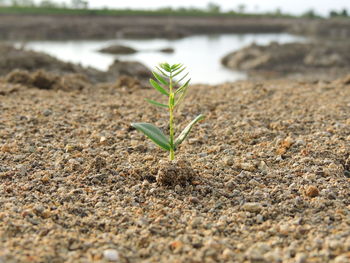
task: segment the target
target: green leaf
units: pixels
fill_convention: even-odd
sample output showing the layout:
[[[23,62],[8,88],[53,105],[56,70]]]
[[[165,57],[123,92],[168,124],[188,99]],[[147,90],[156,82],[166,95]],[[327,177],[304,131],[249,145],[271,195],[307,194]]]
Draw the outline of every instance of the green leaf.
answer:
[[[143,133],[149,138],[156,144],[160,147],[168,151],[170,151],[171,147],[169,143],[169,142],[168,138],[164,135],[160,129],[153,125],[148,123],[133,123],[130,125]]]
[[[165,71],[170,72],[172,71],[170,65],[167,63],[163,63],[159,65],[161,66],[160,67],[165,70]]]
[[[205,118],[205,116],[201,114],[197,116],[193,121],[189,123],[186,127],[177,138],[175,141],[174,147],[176,148],[179,145],[184,141],[190,132],[194,124],[195,124],[199,121]]]
[[[181,73],[187,68],[185,67],[183,67],[183,68],[173,75],[172,77],[175,77]]]
[[[155,68],[165,77],[168,77],[167,74],[158,67]]]
[[[154,76],[158,81],[164,85],[169,85],[169,84],[165,79],[155,72],[152,72]]]
[[[185,96],[186,96],[189,85],[184,85],[184,88],[181,87],[182,89],[181,93],[182,92],[180,96],[175,103],[175,107],[176,106],[181,103]]]
[[[190,79],[188,80],[187,81],[187,82],[177,89],[175,93],[176,94],[180,93],[187,88],[191,79]]]
[[[150,84],[157,90],[161,93],[165,95],[169,96],[169,93],[154,80],[152,79],[150,79]]]
[[[145,100],[151,104],[152,104],[159,107],[169,108],[168,105],[163,104],[152,100],[146,98]]]
[[[174,72],[175,71],[181,68],[182,67],[184,66],[181,64],[175,64],[171,66],[171,68]]]
[[[189,73],[186,73],[182,78],[175,82],[175,85],[177,85],[189,75]]]

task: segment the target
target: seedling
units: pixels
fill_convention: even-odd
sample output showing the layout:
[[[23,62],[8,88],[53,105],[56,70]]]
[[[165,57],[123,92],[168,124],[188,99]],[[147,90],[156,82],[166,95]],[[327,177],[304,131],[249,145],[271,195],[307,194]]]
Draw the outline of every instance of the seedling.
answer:
[[[174,115],[174,110],[183,100],[189,87],[190,79],[187,79],[183,84],[179,84],[187,78],[188,73],[180,77],[186,68],[181,64],[170,65],[167,63],[162,63],[152,72],[155,79],[150,79],[150,84],[160,93],[168,97],[168,104],[160,103],[146,98],[147,102],[158,107],[166,108],[169,112],[169,138],[165,135],[163,133],[160,129],[153,125],[148,123],[131,123],[132,126],[143,133],[162,149],[170,152],[169,159],[174,160],[175,156],[175,152],[180,144],[186,139],[192,128],[196,123],[204,118],[203,114],[198,115],[194,120],[189,123],[175,140]]]

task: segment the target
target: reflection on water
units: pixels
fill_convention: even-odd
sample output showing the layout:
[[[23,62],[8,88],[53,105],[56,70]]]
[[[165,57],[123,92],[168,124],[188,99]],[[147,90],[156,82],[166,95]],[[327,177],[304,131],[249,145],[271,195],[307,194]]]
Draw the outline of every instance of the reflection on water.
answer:
[[[158,63],[166,61],[170,63],[184,63],[190,72],[193,83],[197,83],[216,84],[228,81],[233,81],[246,78],[245,74],[241,72],[229,70],[223,67],[220,63],[221,58],[230,52],[241,48],[254,42],[257,44],[267,44],[273,41],[281,43],[299,41],[303,41],[303,38],[294,36],[287,34],[221,34],[219,35],[201,35],[188,37],[176,40],[157,39],[143,40],[118,39],[114,40],[58,41],[33,41],[26,43],[26,48],[48,53],[62,60],[93,67],[102,70],[107,70],[109,66],[116,58],[122,60],[135,60],[144,64],[150,68],[154,68]],[[130,46],[140,51],[130,55],[112,55],[99,53],[97,50],[113,44],[118,44]],[[171,47],[176,51],[172,54],[168,54],[155,51],[166,47]]]

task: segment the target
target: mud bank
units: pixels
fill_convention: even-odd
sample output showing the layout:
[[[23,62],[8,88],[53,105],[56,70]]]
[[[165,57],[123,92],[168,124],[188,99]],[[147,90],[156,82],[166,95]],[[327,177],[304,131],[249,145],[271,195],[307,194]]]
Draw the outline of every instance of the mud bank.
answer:
[[[301,21],[293,24],[289,29],[289,32],[293,34],[302,35],[326,39],[336,39],[345,40],[350,38],[350,19],[346,18],[331,18],[333,19],[310,20],[305,25],[305,21]]]
[[[0,44],[0,55],[2,59],[0,61],[0,76],[4,76],[8,73],[13,72],[11,79],[21,79],[25,73],[21,71],[33,72],[43,70],[46,72],[54,73],[54,75],[79,74],[83,76],[92,83],[114,82],[119,78],[124,76],[135,78],[144,83],[146,83],[151,75],[148,68],[138,62],[130,61],[123,61],[115,60],[106,72],[89,67],[84,67],[80,65],[71,63],[64,62],[51,56],[41,52],[37,52],[18,48],[8,45]],[[32,77],[27,77],[24,83],[28,83],[28,79]],[[17,78],[14,76],[18,73],[19,74]]]
[[[248,18],[226,17],[207,17],[147,16],[72,16],[54,15],[50,16],[46,15],[0,15],[0,40],[40,40],[109,39],[118,37],[139,38],[177,38],[197,34],[241,33],[279,33],[286,32],[300,35],[333,38],[347,38],[350,34],[350,23],[349,19],[310,19],[300,18],[296,19],[290,18]]]
[[[327,79],[331,79],[348,73],[350,69],[350,44],[346,41],[330,42],[320,40],[316,40],[310,43],[292,43],[284,44],[272,43],[266,46],[261,46],[253,44],[240,50],[231,53],[225,56],[222,60],[222,64],[230,69],[247,71],[253,77],[263,77],[272,78],[284,76],[290,76],[302,78]]]

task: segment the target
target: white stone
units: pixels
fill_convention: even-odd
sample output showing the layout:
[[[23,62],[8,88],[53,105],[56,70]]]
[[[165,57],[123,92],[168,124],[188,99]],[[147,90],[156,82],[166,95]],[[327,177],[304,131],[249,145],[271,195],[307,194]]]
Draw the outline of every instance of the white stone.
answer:
[[[103,255],[105,259],[111,262],[118,262],[120,259],[119,252],[117,250],[113,249],[108,249],[103,251]]]

